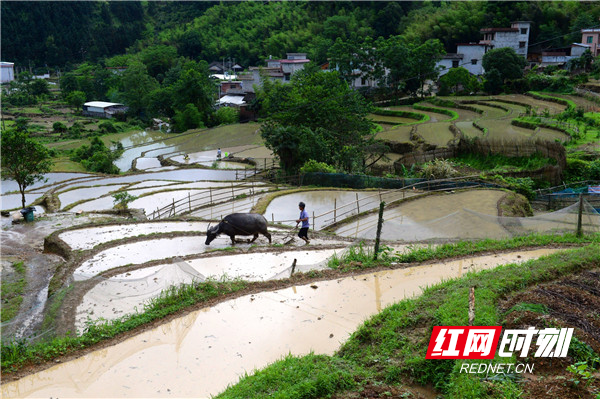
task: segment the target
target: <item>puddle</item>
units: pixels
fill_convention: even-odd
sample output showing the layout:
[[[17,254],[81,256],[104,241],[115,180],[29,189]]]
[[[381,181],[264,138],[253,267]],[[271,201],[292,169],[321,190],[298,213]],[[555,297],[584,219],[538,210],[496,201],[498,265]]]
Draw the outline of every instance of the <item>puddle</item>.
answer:
[[[209,222],[158,222],[154,223],[146,223],[115,225],[96,227],[67,231],[58,236],[69,245],[74,250],[83,250],[90,249],[99,244],[119,239],[142,235],[157,233],[182,232],[195,231],[206,232]]]
[[[343,249],[335,250],[298,251],[276,254],[254,253],[187,260],[140,269],[112,277],[92,288],[84,297],[77,309],[75,329],[80,333],[85,329],[87,319],[96,320],[101,318],[111,320],[143,309],[143,305],[151,299],[159,296],[164,289],[184,283],[189,284],[195,281],[203,281],[209,277],[218,280],[239,278],[249,281],[261,281],[269,279],[289,277],[293,261],[297,258],[297,270],[307,271],[316,268],[302,265],[315,265],[326,260],[335,253],[340,253]]]
[[[489,269],[501,264],[532,259],[555,252],[554,248],[464,259],[455,261],[355,276],[242,297],[191,313],[155,329],[140,334],[114,346],[90,353],[80,358],[1,386],[3,397],[160,397],[170,395],[176,397],[207,397],[221,392],[227,385],[236,383],[240,377],[283,357],[288,354],[303,355],[313,351],[317,354],[332,354],[364,320],[388,305],[421,292],[421,287],[437,283],[444,279],[458,277],[469,271]]]
[[[306,209],[309,214],[309,222],[318,230],[325,226],[357,214],[356,198],[358,194],[360,212],[362,212],[379,207],[380,199],[377,191],[348,191],[321,190],[296,193],[277,197],[268,206],[264,215],[270,221],[281,222],[287,225],[294,226],[299,214],[298,203],[302,200],[306,205]],[[413,194],[400,191],[393,191],[382,195],[381,199],[388,202]],[[334,205],[338,208],[337,213],[333,213]],[[313,220],[313,212],[316,220]]]
[[[418,199],[384,211],[384,222],[382,230],[382,239],[391,240],[404,240],[409,241],[435,239],[460,238],[502,238],[510,235],[495,218],[482,218],[464,209],[473,210],[478,213],[491,216],[497,215],[497,201],[505,194],[497,190],[474,190],[450,194],[445,194],[430,196]],[[364,238],[375,239],[377,222],[378,215],[372,214],[349,223],[337,229],[335,234],[346,237]]]

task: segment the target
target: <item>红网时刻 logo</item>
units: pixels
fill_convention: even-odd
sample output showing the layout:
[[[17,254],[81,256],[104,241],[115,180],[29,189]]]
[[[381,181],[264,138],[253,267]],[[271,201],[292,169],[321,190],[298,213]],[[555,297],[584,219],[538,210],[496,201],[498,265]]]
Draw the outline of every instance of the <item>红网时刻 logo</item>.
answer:
[[[429,342],[426,359],[472,359],[477,360],[494,359],[497,351],[498,356],[509,358],[514,355],[518,358],[530,357],[530,353],[535,358],[566,357],[573,333],[573,328],[546,328],[540,329],[533,327],[526,329],[507,329],[502,333],[502,326],[435,326]],[[468,369],[472,370],[476,364],[471,364]]]

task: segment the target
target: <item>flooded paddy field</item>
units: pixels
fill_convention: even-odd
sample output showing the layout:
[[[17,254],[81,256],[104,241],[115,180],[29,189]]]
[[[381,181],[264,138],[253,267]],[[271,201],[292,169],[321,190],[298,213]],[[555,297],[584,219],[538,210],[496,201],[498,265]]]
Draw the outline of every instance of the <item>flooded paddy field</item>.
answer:
[[[381,197],[378,191],[353,191],[331,190],[318,190],[294,193],[274,198],[267,207],[264,215],[269,221],[273,220],[290,226],[294,226],[299,215],[298,204],[302,200],[306,205],[306,209],[309,214],[309,221],[312,227],[319,230],[325,226],[357,214],[359,209],[363,212],[379,207],[381,200],[389,202],[407,197],[413,194],[402,190],[382,191]],[[334,213],[334,207],[338,210]],[[313,221],[313,211],[315,216]]]
[[[394,126],[393,128],[377,133],[377,138],[388,141],[395,142],[403,143],[407,143],[411,142],[411,131],[414,126],[409,125],[405,126]]]
[[[80,333],[84,330],[87,320],[95,321],[100,319],[111,320],[141,310],[148,301],[159,296],[162,291],[181,284],[190,284],[195,281],[200,282],[210,279],[223,280],[239,278],[248,281],[261,281],[290,277],[293,262],[297,260],[296,270],[308,271],[324,268],[323,262],[336,253],[341,253],[342,249],[312,250],[299,250],[276,253],[252,253],[221,256],[217,255],[195,259],[180,260],[170,263],[134,270],[111,277],[97,284],[85,294],[81,303],[77,308],[75,327]]]
[[[432,123],[422,124],[417,127],[417,132],[426,142],[437,146],[438,147],[447,147],[455,138],[450,129],[450,122],[438,122],[436,123]]]
[[[27,191],[32,191],[39,188],[51,185],[55,185],[58,183],[73,179],[80,179],[92,177],[96,177],[96,175],[83,173],[48,173],[44,175],[45,181],[40,181],[36,182],[27,188]],[[0,185],[2,194],[10,192],[18,192],[19,188],[17,183],[13,180],[2,180]]]
[[[303,355],[312,351],[317,354],[332,354],[364,320],[390,304],[421,293],[422,287],[472,271],[490,269],[500,264],[524,261],[553,253],[555,248],[470,258],[348,277],[244,296],[196,311],[110,347],[93,352],[74,360],[1,386],[3,397],[159,397],[169,395],[176,397],[206,397],[219,393],[229,384],[236,383],[239,378],[288,354]]]
[[[204,222],[162,221],[163,222],[140,223],[133,223],[85,228],[67,231],[59,234],[59,238],[63,240],[72,250],[85,250],[90,249],[100,244],[116,240],[130,237],[160,233],[184,232],[193,231],[205,232],[209,223]]]
[[[485,220],[463,209],[467,209],[486,215],[496,216],[498,212],[497,203],[506,193],[499,190],[473,190],[449,194],[433,195],[407,202],[400,205],[384,211],[385,222],[382,231],[382,239],[412,241],[439,239],[464,238],[504,238],[509,234],[499,223],[492,220]],[[375,236],[378,215],[372,214],[360,218],[337,228],[335,232],[339,236],[359,238],[370,238]]]

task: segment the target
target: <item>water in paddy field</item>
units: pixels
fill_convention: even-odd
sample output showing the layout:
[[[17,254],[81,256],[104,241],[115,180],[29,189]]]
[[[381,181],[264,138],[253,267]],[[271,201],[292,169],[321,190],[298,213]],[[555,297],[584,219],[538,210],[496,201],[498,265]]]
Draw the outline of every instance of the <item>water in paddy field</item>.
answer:
[[[306,270],[311,266],[325,261],[334,254],[343,251],[342,249],[312,251],[302,250],[291,251],[274,254],[266,253],[252,253],[222,256],[214,256],[195,259],[180,260],[123,273],[99,282],[85,294],[81,303],[77,308],[76,325],[77,331],[82,332],[88,319],[93,320],[103,319],[112,320],[141,310],[150,299],[158,297],[162,291],[182,283],[189,284],[195,281],[202,282],[209,278],[217,280],[240,278],[247,281],[262,281],[272,279],[289,277],[294,259],[298,261],[296,270]]]
[[[422,288],[449,278],[459,277],[468,272],[492,268],[500,264],[524,261],[553,253],[555,248],[478,257],[348,277],[245,296],[194,312],[131,338],[117,345],[96,351],[74,360],[1,386],[3,397],[178,397],[207,397],[223,391],[227,385],[236,383],[240,377],[287,355],[303,355],[313,351],[317,354],[333,354],[357,327],[367,318],[392,303],[421,293]]]
[[[55,184],[64,181],[72,179],[87,177],[95,177],[94,175],[82,173],[49,173],[44,175],[44,178],[48,181],[39,181],[26,188],[28,192],[29,191],[39,187]],[[18,185],[15,180],[2,180],[0,185],[1,187],[1,193],[4,194],[8,192],[17,191],[19,190]]]
[[[284,195],[273,199],[267,208],[264,214],[268,221],[281,221],[285,224],[295,226],[300,213],[298,206],[299,202],[305,202],[306,210],[309,214],[309,223],[317,230],[336,221],[340,221],[359,212],[364,212],[379,207],[381,200],[389,202],[413,194],[400,191],[388,191],[380,197],[377,191],[352,191],[318,190]],[[314,212],[316,220],[312,220]],[[338,211],[333,211],[336,206]],[[357,204],[357,194],[358,196],[358,207]]]
[[[61,233],[59,236],[71,249],[78,250],[83,250],[90,249],[97,245],[110,241],[127,238],[135,236],[159,233],[198,231],[205,232],[209,224],[208,222],[158,222],[154,223],[141,223],[114,225],[94,227],[72,230]]]

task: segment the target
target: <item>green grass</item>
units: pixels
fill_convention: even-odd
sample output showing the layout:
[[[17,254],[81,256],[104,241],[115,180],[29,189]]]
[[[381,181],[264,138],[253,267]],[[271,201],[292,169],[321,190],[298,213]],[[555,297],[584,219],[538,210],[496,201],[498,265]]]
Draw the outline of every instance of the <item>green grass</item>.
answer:
[[[525,157],[509,157],[498,154],[494,154],[485,156],[480,154],[462,154],[452,159],[452,161],[460,165],[468,166],[481,171],[488,171],[488,173],[492,173],[509,170],[523,171],[528,170],[536,170],[547,165],[556,165],[556,160],[542,156],[541,154],[535,154]]]
[[[20,306],[23,300],[23,293],[27,284],[26,277],[26,271],[23,262],[12,263],[11,267],[14,269],[14,275],[9,278],[3,278],[0,286],[2,305],[0,308],[0,318],[3,323],[14,318],[17,314]]]
[[[459,279],[449,280],[426,289],[420,297],[413,299],[405,299],[387,308],[364,323],[329,361],[333,364],[337,361],[352,372],[355,381],[379,384],[399,384],[408,379],[423,385],[433,385],[449,398],[516,398],[522,395],[521,389],[512,379],[501,376],[484,381],[476,375],[459,373],[459,365],[462,361],[445,360],[439,361],[426,360],[425,355],[433,325],[468,325],[468,299],[470,287],[475,286],[477,299],[475,325],[500,325],[501,316],[497,306],[500,299],[511,293],[526,289],[532,285],[545,282],[587,269],[597,268],[600,263],[600,245],[594,244],[584,248],[568,251],[518,265],[507,265],[476,273],[470,273]],[[296,379],[294,375],[283,375],[277,371],[283,367],[281,362],[291,362],[297,370],[309,369],[314,361],[310,356],[303,356],[292,361],[289,357],[262,370],[254,376],[244,378],[239,384],[229,388],[218,397],[224,398],[235,397],[262,397],[266,391],[260,381],[269,375],[269,392],[291,392],[281,397],[292,398],[304,397],[297,392],[317,392],[317,379]],[[349,389],[341,386],[334,392],[341,393]],[[511,359],[496,359],[505,364]],[[322,395],[325,391],[318,391]]]

